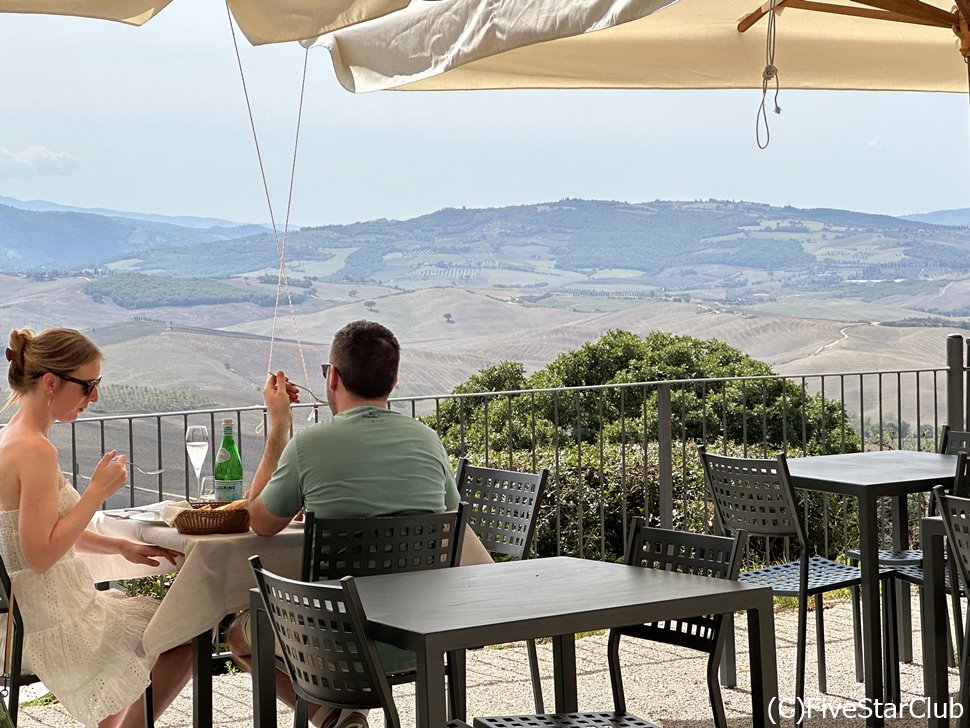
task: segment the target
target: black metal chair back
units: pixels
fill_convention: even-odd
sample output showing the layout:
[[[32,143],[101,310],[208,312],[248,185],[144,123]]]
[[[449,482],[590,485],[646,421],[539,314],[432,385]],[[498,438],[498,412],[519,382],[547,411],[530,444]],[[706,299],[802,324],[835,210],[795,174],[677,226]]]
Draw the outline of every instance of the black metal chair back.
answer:
[[[736,531],[733,538],[657,528],[647,526],[640,516],[634,522],[626,557],[627,564],[666,571],[679,572],[723,579],[737,579],[747,535],[743,530]],[[681,645],[704,651],[712,650],[723,618],[721,614],[682,620],[675,620],[649,625],[652,640]],[[685,629],[685,623],[691,626]]]
[[[291,580],[276,575],[262,568],[259,557],[253,555],[250,560],[263,602],[282,652],[284,661],[295,692],[304,701],[346,709],[383,708],[388,728],[399,728],[400,720],[393,699],[391,688],[384,674],[375,644],[367,632],[365,619],[353,577],[343,577],[339,585]]]
[[[525,558],[529,555],[536,529],[536,514],[549,478],[549,470],[543,467],[536,474],[473,466],[463,457],[459,462],[456,479],[460,498],[469,504],[469,515],[468,524],[489,552],[515,559]]]
[[[962,451],[970,451],[970,432],[964,431],[957,431],[951,430],[945,424],[940,443],[940,453],[954,455]]]
[[[934,492],[939,512],[943,519],[951,555],[951,560],[956,562],[958,569],[958,574],[963,584],[965,593],[970,593],[967,589],[970,585],[970,498],[947,494],[943,486],[935,486]],[[961,461],[967,460],[966,454],[960,454]]]
[[[24,623],[12,591],[11,581],[1,558],[0,561],[0,613],[6,616],[6,634],[4,642],[2,671],[0,682],[8,699],[8,710],[13,726],[17,725],[19,694],[22,686],[38,682],[39,678],[32,674],[22,672],[24,629]]]
[[[406,571],[419,571],[456,566],[460,560],[463,532],[468,519],[468,505],[461,502],[457,511],[450,512],[362,518],[316,518],[311,510],[306,513],[301,578],[305,581],[338,579],[347,576],[363,576]]]
[[[970,458],[967,450],[962,450],[957,453],[958,457],[954,481],[951,493],[952,495],[963,498],[970,498]]]
[[[807,542],[804,526],[798,516],[798,512],[794,499],[785,455],[780,453],[774,461],[761,459],[731,457],[711,454],[701,445],[699,449],[707,483],[713,498],[719,526],[725,534],[745,530],[749,535],[771,537],[795,536],[804,550]]]

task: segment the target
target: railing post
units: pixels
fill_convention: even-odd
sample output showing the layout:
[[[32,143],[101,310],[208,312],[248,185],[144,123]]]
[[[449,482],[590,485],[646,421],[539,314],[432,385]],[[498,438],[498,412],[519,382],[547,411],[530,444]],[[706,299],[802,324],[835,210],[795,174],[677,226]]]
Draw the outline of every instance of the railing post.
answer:
[[[661,526],[665,528],[673,528],[673,486],[672,437],[672,420],[671,387],[669,383],[659,383],[658,388],[658,459],[659,481],[659,518]]]
[[[964,425],[964,363],[963,338],[960,334],[952,334],[947,336],[946,345],[947,387],[947,415],[946,422],[953,430],[962,430],[966,429]]]
[[[964,379],[963,381],[964,391],[967,398],[965,407],[962,413],[961,419],[966,418],[970,419],[970,370],[966,366],[966,362],[970,361],[970,340],[965,341],[967,346],[966,355],[959,365],[964,367]],[[964,430],[969,429],[965,427]]]

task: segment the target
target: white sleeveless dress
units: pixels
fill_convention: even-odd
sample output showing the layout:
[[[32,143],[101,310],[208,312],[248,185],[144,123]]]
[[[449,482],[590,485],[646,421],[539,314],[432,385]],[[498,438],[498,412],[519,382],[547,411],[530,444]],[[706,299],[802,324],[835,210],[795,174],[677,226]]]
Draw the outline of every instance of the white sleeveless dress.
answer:
[[[72,548],[44,574],[34,572],[25,564],[19,534],[19,511],[0,511],[0,553],[12,582],[14,597],[22,615],[25,629],[23,669],[36,674],[74,718],[89,728],[135,702],[150,682],[150,670],[156,656],[143,654],[143,633],[158,606],[157,600],[141,597],[126,597],[118,590],[96,591],[90,572]],[[59,495],[59,511],[62,515],[80,499],[77,491],[62,479]]]

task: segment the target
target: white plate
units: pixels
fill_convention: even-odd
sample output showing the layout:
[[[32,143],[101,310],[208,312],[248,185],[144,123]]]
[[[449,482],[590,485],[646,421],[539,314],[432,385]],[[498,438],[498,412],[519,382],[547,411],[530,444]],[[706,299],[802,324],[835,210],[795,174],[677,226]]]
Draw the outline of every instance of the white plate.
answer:
[[[130,519],[148,523],[164,524],[162,514],[156,511],[145,511],[133,513],[129,516]]]

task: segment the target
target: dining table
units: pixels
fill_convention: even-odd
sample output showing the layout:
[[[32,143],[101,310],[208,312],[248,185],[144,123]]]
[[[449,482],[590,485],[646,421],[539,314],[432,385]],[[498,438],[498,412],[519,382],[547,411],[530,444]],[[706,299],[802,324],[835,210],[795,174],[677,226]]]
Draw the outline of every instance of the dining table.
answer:
[[[575,634],[633,624],[739,611],[747,612],[753,723],[760,727],[775,725],[778,691],[772,594],[770,588],[708,577],[570,557],[555,557],[361,577],[355,580],[372,638],[416,653],[416,728],[439,728],[446,723],[444,655],[467,649],[552,635],[556,712],[578,711]],[[264,610],[256,608],[252,619],[254,728],[276,728],[273,672],[275,663],[270,622]],[[258,588],[251,590],[254,608],[260,605]]]
[[[884,450],[793,458],[787,460],[791,483],[794,488],[853,497],[858,501],[859,515],[862,617],[862,643],[866,702],[872,707],[884,703],[883,664],[879,590],[878,536],[879,530],[878,505],[880,498],[892,498],[893,549],[906,549],[909,545],[907,495],[930,491],[937,484],[949,485],[953,481],[957,459],[955,455],[899,450]],[[872,710],[867,713],[867,726],[881,726],[885,723],[882,711]]]
[[[249,607],[249,590],[256,584],[247,558],[258,553],[265,565],[277,573],[294,578],[299,577],[303,542],[302,522],[295,522],[273,537],[261,537],[249,530],[241,533],[197,535],[183,534],[150,515],[160,510],[147,508],[98,512],[87,527],[96,533],[164,547],[184,554],[174,566],[163,560],[157,567],[130,563],[118,555],[81,555],[97,583],[178,572],[145,630],[143,642],[146,653],[157,654],[190,641],[193,645],[193,728],[212,728],[212,660],[214,631],[223,617]]]

